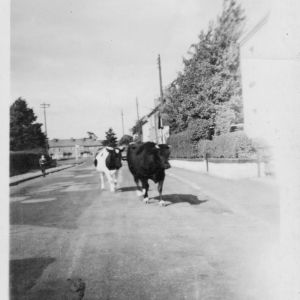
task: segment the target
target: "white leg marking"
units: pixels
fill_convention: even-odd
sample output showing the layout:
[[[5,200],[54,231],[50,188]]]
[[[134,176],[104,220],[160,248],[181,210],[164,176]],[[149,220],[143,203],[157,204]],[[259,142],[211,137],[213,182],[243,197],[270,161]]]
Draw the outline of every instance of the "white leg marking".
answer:
[[[143,200],[145,204],[148,204],[149,202],[149,198],[147,197],[148,198],[144,198]]]
[[[104,173],[100,172],[100,177],[101,187],[102,191],[105,187],[104,184],[104,179],[103,174]]]
[[[143,192],[139,190],[135,191],[137,192],[137,196],[143,196]]]
[[[159,201],[159,205],[161,206],[165,206],[166,204],[164,200],[160,200],[162,201]]]

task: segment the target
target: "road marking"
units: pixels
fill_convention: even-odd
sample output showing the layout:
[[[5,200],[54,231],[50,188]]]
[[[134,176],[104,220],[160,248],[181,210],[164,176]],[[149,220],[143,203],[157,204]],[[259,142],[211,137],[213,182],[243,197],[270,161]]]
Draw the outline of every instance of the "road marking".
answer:
[[[44,198],[42,199],[34,199],[26,200],[21,202],[22,204],[33,203],[47,202],[56,200],[58,198]]]
[[[70,266],[69,266],[67,274],[67,278],[69,278],[71,277],[73,272],[76,268],[78,264],[80,258],[83,251],[84,245],[85,245],[86,237],[85,233],[81,233],[75,245],[75,249],[73,253],[73,255]],[[74,248],[73,247],[69,250],[73,251]]]
[[[10,201],[14,202],[17,201],[21,201],[29,198],[29,196],[10,196]]]
[[[76,175],[75,178],[81,178],[92,177],[95,175],[93,174],[84,174],[82,175]]]
[[[100,188],[99,187],[98,185],[92,184],[77,184],[79,185],[70,186],[62,190],[61,192],[69,192],[86,191],[96,189]]]

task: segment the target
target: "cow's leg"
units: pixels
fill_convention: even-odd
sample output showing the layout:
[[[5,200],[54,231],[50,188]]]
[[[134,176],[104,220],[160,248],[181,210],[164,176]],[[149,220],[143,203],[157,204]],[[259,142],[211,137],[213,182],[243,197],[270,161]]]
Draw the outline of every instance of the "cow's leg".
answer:
[[[164,179],[163,179],[159,181],[158,184],[159,199],[160,199],[159,203],[161,206],[165,206],[165,202],[162,198],[162,192]]]
[[[119,172],[117,169],[114,175],[114,184],[115,192],[117,190],[118,186],[118,178]]]
[[[103,172],[100,172],[100,177],[101,189],[103,190],[105,187],[104,183],[104,179]]]
[[[107,179],[109,183],[111,193],[112,192],[116,191],[115,190],[115,186],[114,183],[113,174],[111,174],[109,170],[106,172],[105,172]]]
[[[136,184],[137,188],[137,196],[142,196],[143,195],[143,191],[142,193],[141,188],[139,184],[139,179],[136,177],[134,177],[134,180]]]
[[[142,187],[144,199],[142,200],[147,204],[149,202],[148,193],[149,187],[148,180],[146,179],[141,180],[142,182]]]

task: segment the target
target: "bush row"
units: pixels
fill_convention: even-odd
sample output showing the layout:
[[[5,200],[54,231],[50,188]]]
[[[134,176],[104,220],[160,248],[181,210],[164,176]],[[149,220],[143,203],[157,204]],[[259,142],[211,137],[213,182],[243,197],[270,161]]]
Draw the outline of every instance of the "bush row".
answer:
[[[10,176],[13,176],[25,173],[29,171],[39,169],[39,159],[41,155],[41,153],[37,153],[34,151],[21,151],[17,152],[10,152]],[[48,167],[52,167],[56,166],[56,161],[51,159],[48,155],[45,155],[47,162],[46,166]]]
[[[244,132],[235,132],[224,134],[219,136],[215,136],[212,140],[201,140],[197,142],[192,142],[188,131],[187,131],[172,135],[168,138],[168,143],[172,146],[171,157],[174,158],[203,158],[207,155],[211,158],[231,158],[252,159],[257,157],[256,149],[254,144],[252,140],[247,137]]]

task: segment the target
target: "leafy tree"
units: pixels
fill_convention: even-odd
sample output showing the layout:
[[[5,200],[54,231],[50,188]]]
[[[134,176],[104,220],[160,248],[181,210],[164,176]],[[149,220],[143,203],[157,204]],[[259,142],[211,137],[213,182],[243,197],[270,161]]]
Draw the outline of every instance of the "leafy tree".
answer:
[[[168,116],[168,121],[172,133],[180,132],[185,130],[189,127],[199,131],[206,130],[206,134],[199,134],[203,136],[208,136],[212,127],[217,127],[219,133],[224,132],[228,132],[232,122],[242,121],[241,80],[239,62],[239,53],[238,40],[241,34],[244,20],[244,12],[235,0],[224,0],[222,12],[215,23],[210,22],[207,30],[200,33],[198,43],[191,45],[188,58],[183,58],[184,69],[165,91],[166,101],[163,110]],[[195,124],[195,121],[198,125],[196,126],[189,125],[190,123]],[[204,128],[200,130],[199,126]]]
[[[142,135],[142,128],[143,124],[144,124],[142,120],[137,120],[135,124],[132,128],[131,131],[133,135]]]
[[[116,147],[117,145],[117,139],[116,135],[113,130],[114,129],[110,128],[109,129],[106,133],[105,131],[106,137],[106,138],[103,142],[103,146]]]
[[[41,128],[42,124],[40,123],[34,123],[37,118],[34,113],[32,109],[27,106],[27,101],[19,97],[10,107],[10,149],[15,151],[19,150],[23,150],[32,149],[40,147],[46,147],[47,143],[46,135],[42,132]]]
[[[127,145],[133,141],[133,137],[129,135],[126,135],[126,134],[122,136],[119,142],[119,145]]]

